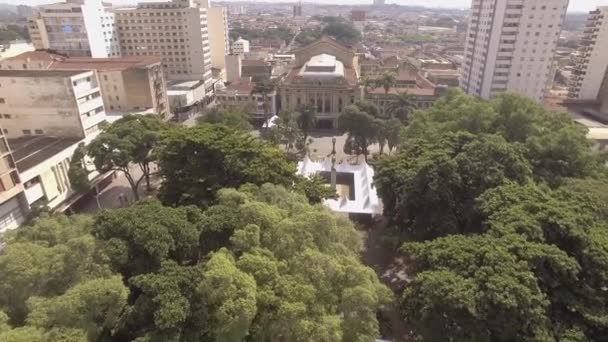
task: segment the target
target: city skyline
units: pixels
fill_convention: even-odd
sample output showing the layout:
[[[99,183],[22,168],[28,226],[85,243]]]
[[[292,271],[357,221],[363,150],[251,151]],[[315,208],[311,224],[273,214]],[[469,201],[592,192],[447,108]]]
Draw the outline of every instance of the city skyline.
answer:
[[[430,8],[444,8],[465,9],[470,7],[471,0],[387,0],[386,4],[397,4],[407,6],[422,6]],[[568,12],[585,12],[594,9],[598,6],[608,6],[608,0],[572,0],[569,5]],[[372,4],[374,0],[309,0],[303,2],[323,4],[352,5],[359,5]],[[51,3],[62,2],[57,0],[1,0],[0,3],[6,3],[14,5],[23,4],[33,6]],[[132,0],[113,0],[112,3],[118,5],[133,4],[138,1]],[[280,0],[267,0],[263,1],[242,1],[245,2],[259,2],[282,3],[288,3],[292,1]],[[237,0],[224,0],[228,2],[234,2]]]

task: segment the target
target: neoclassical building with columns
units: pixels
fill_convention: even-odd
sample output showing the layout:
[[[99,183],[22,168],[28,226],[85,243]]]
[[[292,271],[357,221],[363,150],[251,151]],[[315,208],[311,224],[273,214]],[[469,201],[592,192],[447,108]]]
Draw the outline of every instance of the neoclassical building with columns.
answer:
[[[343,46],[330,37],[323,37],[309,45],[293,51],[296,59],[294,65],[279,87],[279,93],[281,100],[281,106],[283,110],[297,110],[306,104],[315,106],[317,113],[317,123],[320,128],[336,128],[338,117],[343,108],[362,98],[362,91],[358,84],[359,74],[358,59],[353,49]]]

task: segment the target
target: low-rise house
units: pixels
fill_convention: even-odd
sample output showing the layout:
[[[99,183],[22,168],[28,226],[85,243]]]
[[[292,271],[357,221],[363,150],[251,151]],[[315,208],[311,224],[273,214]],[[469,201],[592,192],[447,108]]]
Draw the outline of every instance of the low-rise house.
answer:
[[[254,93],[255,88],[255,84],[250,77],[246,78],[244,77],[237,81],[231,83],[224,88],[216,91],[216,100],[220,106],[235,106],[248,108],[250,111],[252,121],[260,123],[267,119],[277,115],[277,92],[274,91],[266,95],[267,101],[266,109],[264,106],[264,99],[263,95]]]

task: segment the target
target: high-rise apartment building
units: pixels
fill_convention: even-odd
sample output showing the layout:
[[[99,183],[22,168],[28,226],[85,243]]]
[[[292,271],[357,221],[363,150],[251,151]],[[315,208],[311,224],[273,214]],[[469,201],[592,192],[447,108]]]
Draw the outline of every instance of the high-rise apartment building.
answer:
[[[606,6],[590,12],[584,31],[584,33],[581,43],[580,55],[575,66],[573,83],[569,91],[569,97],[582,100],[591,100],[595,101],[598,97],[608,66],[608,6]]]
[[[208,25],[209,42],[211,51],[211,66],[218,69],[225,69],[225,56],[230,53],[228,23],[227,11],[226,8],[220,7],[211,7],[207,9]]]
[[[208,5],[207,0],[174,0],[170,2],[161,2],[139,3],[135,8],[121,8],[115,10],[116,22],[119,32],[120,43],[123,56],[158,56],[162,58],[165,75],[170,80],[188,81],[193,80],[204,80],[207,91],[212,91],[211,68],[211,49],[209,41],[207,13]]]
[[[552,83],[555,70],[553,58],[568,5],[568,0],[473,0],[465,48],[465,57],[462,71],[461,86],[468,94],[489,98],[506,91],[517,93],[541,102],[546,90]]]
[[[28,19],[28,29],[35,49],[50,49],[65,55],[77,57],[93,57],[100,58],[120,56],[120,46],[115,28],[114,17],[111,6],[98,0],[67,0],[67,2],[44,5],[37,7],[33,16]]]
[[[385,5],[385,0],[374,0],[374,2],[373,2],[375,6],[380,6]]]

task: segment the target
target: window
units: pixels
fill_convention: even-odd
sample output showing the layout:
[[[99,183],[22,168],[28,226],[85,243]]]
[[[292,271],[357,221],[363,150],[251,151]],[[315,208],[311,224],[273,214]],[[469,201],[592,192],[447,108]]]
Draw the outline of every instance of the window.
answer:
[[[3,114],[3,117],[6,119],[11,119],[11,115],[9,114]]]
[[[31,130],[27,129],[26,130],[22,130],[22,133],[25,135],[29,135],[33,134],[31,132]]]
[[[0,104],[4,104],[5,103],[5,99],[4,98],[0,98]]]
[[[40,129],[36,129],[35,132],[36,135],[41,135],[43,134],[43,130]]]

